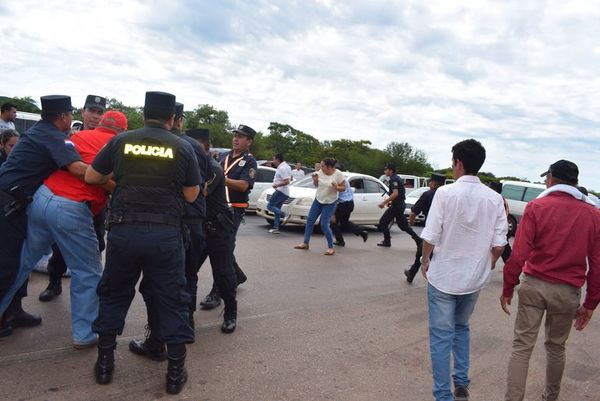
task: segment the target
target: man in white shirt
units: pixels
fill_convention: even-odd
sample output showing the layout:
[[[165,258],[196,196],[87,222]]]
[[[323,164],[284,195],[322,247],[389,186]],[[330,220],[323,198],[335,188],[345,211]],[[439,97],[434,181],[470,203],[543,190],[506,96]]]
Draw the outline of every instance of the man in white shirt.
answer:
[[[433,378],[433,394],[436,401],[468,400],[470,349],[469,319],[473,311],[480,291],[489,281],[490,272],[503,251],[508,227],[502,196],[481,183],[476,175],[485,161],[485,149],[477,140],[470,139],[458,143],[452,147],[452,168],[456,183],[438,188],[432,204],[422,236],[423,241],[422,272],[428,281],[429,331]],[[450,380],[451,353],[454,357],[453,379],[455,390],[453,395]],[[435,247],[435,258],[430,259]]]
[[[305,173],[302,169],[301,167],[301,163],[296,163],[294,168],[291,173],[292,175],[292,180],[295,181],[299,180],[305,177]]]
[[[0,108],[0,132],[10,129],[14,130],[15,126],[14,122],[16,119],[17,110],[16,106],[8,102],[2,104]]]
[[[281,219],[283,218],[282,224],[285,224],[289,215],[285,215],[281,208],[285,200],[289,198],[289,184],[292,178],[292,168],[285,162],[282,154],[279,153],[272,157],[272,164],[277,168],[273,181],[273,187],[275,190],[272,195],[266,208],[274,214],[274,218],[273,227],[269,231],[270,233],[279,234],[279,228]]]

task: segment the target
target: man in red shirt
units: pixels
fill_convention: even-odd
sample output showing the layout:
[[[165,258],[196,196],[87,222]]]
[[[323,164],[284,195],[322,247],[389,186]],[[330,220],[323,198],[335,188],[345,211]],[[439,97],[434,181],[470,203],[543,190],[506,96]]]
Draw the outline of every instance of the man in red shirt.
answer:
[[[102,187],[87,184],[63,170],[58,170],[47,178],[34,195],[28,218],[27,237],[23,247],[19,277],[27,276],[37,260],[46,253],[52,243],[57,244],[71,273],[71,306],[73,341],[74,348],[83,348],[96,344],[96,336],[92,330],[92,324],[98,313],[98,298],[96,294],[96,288],[102,272],[98,242],[93,223],[93,216],[101,212],[107,201],[106,192],[114,188],[114,180]],[[127,129],[127,119],[123,113],[116,111],[106,112],[96,129],[80,131],[70,138],[84,163],[91,164],[97,154],[112,137]]]
[[[576,187],[578,180],[578,167],[568,160],[559,160],[540,176],[546,176],[547,189],[534,200],[528,203],[517,231],[511,256],[504,268],[504,279],[503,292],[500,300],[502,309],[508,314],[514,288],[519,284],[519,276],[524,273],[518,290],[519,302],[514,332],[513,349],[508,368],[506,401],[520,401],[524,398],[529,360],[535,344],[544,313],[546,317],[545,323],[547,363],[545,389],[541,400],[549,401],[558,399],[565,362],[565,344],[571,330],[572,322],[575,318],[575,328],[580,331],[585,328],[600,300],[600,213]],[[580,289],[587,281],[587,291],[584,303],[580,306]]]

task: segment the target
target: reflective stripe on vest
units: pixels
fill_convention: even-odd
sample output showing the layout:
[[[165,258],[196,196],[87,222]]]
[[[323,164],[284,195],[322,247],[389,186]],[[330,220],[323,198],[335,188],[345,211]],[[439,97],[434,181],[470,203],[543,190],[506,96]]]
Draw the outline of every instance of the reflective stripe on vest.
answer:
[[[227,179],[228,177],[228,173],[243,159],[245,155],[243,154],[235,160],[233,161],[231,165],[229,165],[229,154],[227,154],[224,160],[224,175]],[[225,190],[226,200],[229,204],[230,202],[229,187],[225,186]]]

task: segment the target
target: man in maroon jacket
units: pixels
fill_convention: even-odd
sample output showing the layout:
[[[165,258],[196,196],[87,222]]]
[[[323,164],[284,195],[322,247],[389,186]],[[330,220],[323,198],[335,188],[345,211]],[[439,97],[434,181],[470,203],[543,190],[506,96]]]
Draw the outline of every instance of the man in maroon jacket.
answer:
[[[557,400],[565,364],[565,344],[571,330],[572,322],[575,318],[575,328],[580,331],[585,328],[600,300],[600,213],[576,187],[578,180],[578,167],[568,160],[559,160],[540,176],[546,176],[546,190],[527,205],[524,215],[518,227],[511,256],[504,268],[504,280],[503,291],[500,301],[503,309],[508,315],[514,288],[519,282],[519,276],[524,273],[518,290],[519,302],[514,331],[513,349],[508,368],[506,401],[523,400],[530,357],[534,347],[544,313],[546,314],[545,326],[547,362],[545,389],[541,399],[545,401]],[[587,280],[587,291],[584,303],[580,306],[580,290]]]

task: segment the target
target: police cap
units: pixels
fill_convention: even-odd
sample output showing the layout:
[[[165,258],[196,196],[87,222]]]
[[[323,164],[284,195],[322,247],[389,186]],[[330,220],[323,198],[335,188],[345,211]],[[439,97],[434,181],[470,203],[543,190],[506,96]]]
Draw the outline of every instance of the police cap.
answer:
[[[210,132],[208,129],[204,128],[197,128],[195,129],[190,129],[185,132],[185,134],[197,140],[203,140],[207,141],[210,140]]]
[[[48,95],[40,97],[41,101],[42,111],[48,113],[61,113],[75,110],[71,103],[71,97],[63,95]]]
[[[244,135],[250,138],[250,139],[254,139],[255,135],[256,135],[256,131],[250,127],[245,125],[240,125],[232,132],[239,134]]]
[[[446,179],[446,176],[442,174],[438,173],[432,173],[431,176],[431,180],[440,183],[444,184]]]
[[[149,91],[151,92],[146,92],[144,110],[148,112],[168,113],[173,114],[175,113],[175,107],[176,103],[175,99],[175,95],[169,93],[156,91]]]
[[[84,105],[84,109],[87,108],[94,108],[99,109],[104,113],[106,110],[106,98],[94,95],[87,95],[86,100]]]
[[[388,169],[393,171],[395,174],[396,170],[396,166],[393,164],[389,163],[384,166],[384,170],[388,170]]]
[[[184,106],[182,103],[176,102],[175,109],[175,117],[178,118],[182,117],[184,114]]]

